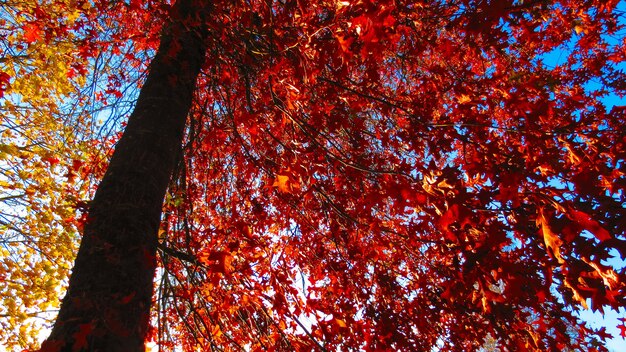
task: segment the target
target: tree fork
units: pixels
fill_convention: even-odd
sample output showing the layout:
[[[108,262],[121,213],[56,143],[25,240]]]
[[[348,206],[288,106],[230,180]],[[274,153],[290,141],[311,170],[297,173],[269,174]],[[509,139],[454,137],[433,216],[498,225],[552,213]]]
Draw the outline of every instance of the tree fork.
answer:
[[[145,351],[144,342],[148,329],[158,240],[157,236],[163,200],[177,159],[180,153],[186,120],[191,104],[197,77],[205,60],[206,44],[206,18],[210,10],[206,0],[179,0],[171,9],[168,24],[164,27],[159,48],[150,66],[148,75],[122,137],[116,147],[110,163],[91,203],[80,246],[67,292],[50,335],[43,345],[40,351]]]

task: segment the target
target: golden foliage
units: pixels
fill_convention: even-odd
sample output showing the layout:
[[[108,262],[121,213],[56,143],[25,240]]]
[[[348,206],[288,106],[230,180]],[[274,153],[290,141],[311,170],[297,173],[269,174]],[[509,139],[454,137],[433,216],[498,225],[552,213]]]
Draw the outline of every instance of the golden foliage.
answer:
[[[73,0],[53,1],[30,1],[11,2],[0,9],[0,27],[2,42],[0,49],[0,72],[9,77],[0,106],[0,282],[0,344],[9,350],[35,347],[42,322],[52,320],[78,244],[77,202],[87,196],[89,185],[78,176],[89,161],[90,144],[84,140],[91,128],[91,122],[86,116],[81,102],[67,103],[69,95],[75,94],[86,82],[83,68],[89,63],[86,57],[80,55],[80,41],[77,37],[78,32],[62,29],[72,27],[83,11],[90,11],[87,1],[81,5]]]

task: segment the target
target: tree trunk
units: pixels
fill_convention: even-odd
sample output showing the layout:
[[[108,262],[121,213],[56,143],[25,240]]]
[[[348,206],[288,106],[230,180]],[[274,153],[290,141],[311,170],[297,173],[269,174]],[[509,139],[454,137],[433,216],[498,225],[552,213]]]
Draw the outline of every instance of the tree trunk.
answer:
[[[51,333],[40,351],[145,351],[144,342],[148,329],[156,260],[157,236],[163,200],[176,160],[180,153],[186,119],[190,108],[196,81],[205,57],[206,17],[210,9],[205,0],[179,0],[171,10],[169,25],[164,26],[160,46],[151,64],[146,82],[141,90],[135,109],[130,117],[125,131],[116,148],[106,173],[91,203],[81,244],[70,281],[68,290]]]

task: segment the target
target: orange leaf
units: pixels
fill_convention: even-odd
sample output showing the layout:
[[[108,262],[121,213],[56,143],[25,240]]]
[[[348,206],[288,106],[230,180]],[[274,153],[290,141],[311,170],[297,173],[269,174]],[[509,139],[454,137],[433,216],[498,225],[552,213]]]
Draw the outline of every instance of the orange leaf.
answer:
[[[27,43],[32,43],[40,39],[41,35],[41,29],[38,25],[32,24],[28,24],[24,26],[24,38]]]
[[[337,318],[334,318],[335,322],[338,326],[342,328],[346,328],[347,327],[346,323],[342,320]]]
[[[277,175],[274,183],[273,186],[278,188],[278,190],[285,193],[289,193],[291,189],[290,190],[289,183],[289,177],[285,175]]]
[[[560,264],[564,262],[560,252],[560,247],[563,243],[561,239],[550,229],[549,222],[546,217],[542,208],[539,208],[539,215],[536,221],[537,225],[541,228],[541,232],[544,239],[545,244],[549,254],[552,254]]]
[[[272,186],[277,188],[280,192],[285,193],[292,193],[293,190],[300,188],[300,185],[295,182],[294,182],[293,178],[288,175],[279,175],[281,174],[277,175],[274,182]]]
[[[350,47],[354,40],[354,38],[347,38],[343,36],[337,35],[336,38],[342,51],[345,52],[350,52]]]

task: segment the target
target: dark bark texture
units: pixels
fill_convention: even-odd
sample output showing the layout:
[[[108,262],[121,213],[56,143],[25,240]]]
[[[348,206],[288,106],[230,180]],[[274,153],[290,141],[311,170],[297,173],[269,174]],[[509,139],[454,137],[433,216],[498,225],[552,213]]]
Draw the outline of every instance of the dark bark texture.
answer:
[[[180,0],[172,7],[169,23],[164,27],[160,46],[150,66],[148,75],[122,137],[117,145],[106,173],[91,203],[84,233],[67,292],[52,331],[40,351],[145,351],[144,342],[148,329],[156,261],[157,235],[164,196],[177,159],[180,154],[186,120],[191,104],[197,78],[205,57],[206,33],[204,24],[210,7],[207,0]]]

